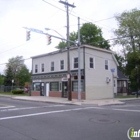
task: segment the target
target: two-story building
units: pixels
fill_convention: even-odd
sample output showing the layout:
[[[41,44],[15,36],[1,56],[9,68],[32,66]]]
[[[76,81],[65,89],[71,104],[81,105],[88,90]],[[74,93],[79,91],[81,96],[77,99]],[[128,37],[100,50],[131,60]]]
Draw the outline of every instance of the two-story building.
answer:
[[[82,99],[94,99],[113,98],[113,93],[117,93],[117,68],[118,64],[116,60],[112,51],[104,49],[98,47],[94,47],[89,45],[82,45],[80,49],[80,56],[81,84],[81,95]],[[63,49],[63,50],[54,51],[54,52],[31,57],[32,59],[32,88],[31,95],[34,96],[42,96],[40,95],[55,97],[67,97],[67,49]],[[77,100],[78,96],[78,48],[76,47],[71,47],[70,50],[70,66],[71,76],[72,98]],[[115,70],[113,74],[112,75],[111,69]]]

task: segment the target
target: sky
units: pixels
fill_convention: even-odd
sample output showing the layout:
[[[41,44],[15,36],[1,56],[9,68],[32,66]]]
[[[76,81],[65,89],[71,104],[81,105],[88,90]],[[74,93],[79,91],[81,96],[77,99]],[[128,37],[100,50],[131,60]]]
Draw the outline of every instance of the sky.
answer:
[[[45,35],[39,34],[31,31],[31,39],[28,41],[26,41],[26,31],[23,27],[35,28],[56,36],[60,37],[62,36],[66,39],[66,9],[64,5],[59,2],[59,0],[0,0],[0,74],[4,74],[5,67],[5,63],[7,63],[10,58],[18,56],[23,56],[26,65],[29,70],[32,70],[31,57],[33,56],[50,52],[57,50],[56,47],[61,40],[60,39],[52,38],[52,43],[49,45],[47,45],[47,40]],[[111,0],[68,0],[69,4],[73,4],[77,7],[73,8],[69,8],[70,17],[69,15],[70,32],[77,31],[78,27],[78,17],[80,17],[80,26],[85,23],[91,22],[95,24],[102,29],[104,39],[109,39],[114,38],[113,30],[117,29],[118,25],[114,17],[116,14],[120,14],[125,11],[128,11],[135,8],[140,9],[140,0],[115,0],[117,1]],[[116,52],[120,51],[119,46],[111,48]],[[45,31],[45,28],[49,28],[49,31]]]

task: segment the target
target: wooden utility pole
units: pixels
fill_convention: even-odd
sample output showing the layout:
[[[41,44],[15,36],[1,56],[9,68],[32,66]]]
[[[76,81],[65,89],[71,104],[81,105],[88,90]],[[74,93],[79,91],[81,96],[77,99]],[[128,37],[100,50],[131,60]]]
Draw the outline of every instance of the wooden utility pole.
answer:
[[[75,6],[71,4],[70,4],[66,1],[67,2],[62,1],[58,1],[61,3],[65,5],[66,7],[67,15],[66,13],[67,17],[67,62],[68,76],[67,74],[68,80],[68,100],[71,101],[72,100],[72,96],[71,83],[71,79],[70,64],[70,50],[69,52],[70,46],[70,42],[68,41],[69,39],[69,7],[70,7],[74,8]]]

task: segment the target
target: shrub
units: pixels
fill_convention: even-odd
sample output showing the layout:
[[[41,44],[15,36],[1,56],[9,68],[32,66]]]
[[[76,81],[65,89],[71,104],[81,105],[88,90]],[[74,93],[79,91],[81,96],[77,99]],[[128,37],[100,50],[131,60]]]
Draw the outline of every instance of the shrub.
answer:
[[[15,94],[23,94],[24,92],[24,90],[20,89],[19,89],[12,90],[12,93]]]

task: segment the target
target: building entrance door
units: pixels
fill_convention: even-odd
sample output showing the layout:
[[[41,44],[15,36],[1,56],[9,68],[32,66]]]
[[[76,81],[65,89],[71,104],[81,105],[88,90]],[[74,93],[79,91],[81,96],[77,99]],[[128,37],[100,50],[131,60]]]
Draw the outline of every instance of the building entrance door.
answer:
[[[62,82],[62,96],[63,98],[67,98],[68,91],[67,82]]]

